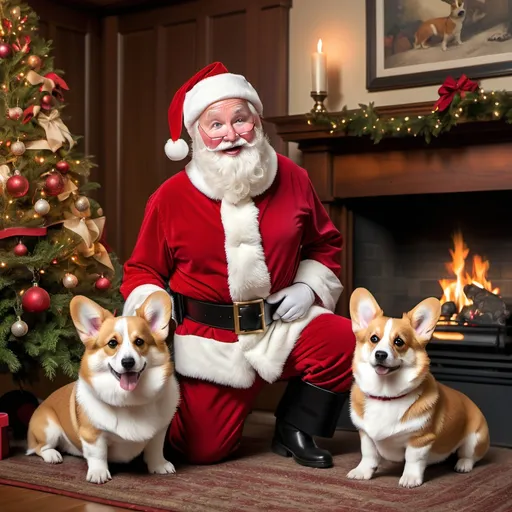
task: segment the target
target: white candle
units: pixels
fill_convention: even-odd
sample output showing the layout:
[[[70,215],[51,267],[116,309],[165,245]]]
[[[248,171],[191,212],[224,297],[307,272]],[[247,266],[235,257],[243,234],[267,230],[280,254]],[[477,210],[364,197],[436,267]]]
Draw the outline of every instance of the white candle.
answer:
[[[322,41],[320,38],[317,45],[317,52],[313,53],[312,58],[312,90],[315,92],[326,92],[327,90],[326,58],[326,54],[322,52]]]

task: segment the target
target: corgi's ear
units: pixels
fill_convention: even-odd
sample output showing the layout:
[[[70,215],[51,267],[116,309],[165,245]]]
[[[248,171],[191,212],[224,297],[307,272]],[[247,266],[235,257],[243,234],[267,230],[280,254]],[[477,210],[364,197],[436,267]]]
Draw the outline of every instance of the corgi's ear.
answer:
[[[160,339],[166,339],[169,333],[169,325],[171,320],[172,310],[172,302],[169,294],[163,290],[161,291],[157,291],[149,295],[137,310],[136,315],[147,321],[154,336]]]
[[[422,301],[414,308],[406,314],[416,334],[417,340],[424,344],[429,343],[441,313],[441,303],[437,298],[431,297]]]
[[[383,315],[383,311],[382,310],[373,296],[366,288],[357,288],[352,294],[350,300],[350,312],[352,323],[352,328],[354,333],[367,328],[370,323],[376,318]]]
[[[85,343],[97,337],[103,323],[109,318],[113,318],[113,314],[103,308],[93,301],[83,296],[74,296],[70,303],[70,312],[72,320],[83,343]]]

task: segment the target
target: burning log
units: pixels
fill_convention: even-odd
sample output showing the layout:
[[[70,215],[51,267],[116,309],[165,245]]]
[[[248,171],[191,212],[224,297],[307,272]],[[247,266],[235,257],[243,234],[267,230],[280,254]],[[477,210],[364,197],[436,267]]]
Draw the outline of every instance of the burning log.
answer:
[[[507,308],[506,304],[501,297],[487,290],[473,284],[464,285],[464,295],[474,303],[464,306],[458,315],[457,320],[476,324],[494,325],[498,324],[504,326],[511,313]]]
[[[441,311],[441,317],[450,319],[454,314],[458,313],[457,312],[457,307],[454,301],[449,301],[442,304]]]

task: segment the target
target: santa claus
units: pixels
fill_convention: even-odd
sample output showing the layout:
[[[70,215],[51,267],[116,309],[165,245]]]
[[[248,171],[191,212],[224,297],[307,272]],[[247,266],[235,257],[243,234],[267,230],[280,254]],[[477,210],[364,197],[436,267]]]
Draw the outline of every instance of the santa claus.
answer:
[[[265,382],[290,381],[275,414],[277,420],[271,449],[281,456],[292,456],[298,463],[317,468],[332,467],[332,454],[316,446],[313,436],[331,437],[351,384],[351,363],[355,342],[350,321],[333,313],[343,287],[338,279],[342,237],[330,220],[313,187],[306,171],[284,156],[278,155],[268,142],[261,124],[262,104],[256,91],[243,76],[230,73],[218,61],[201,70],[177,91],[167,112],[171,136],[164,149],[170,160],[184,160],[190,148],[180,137],[183,122],[192,139],[192,158],[184,170],[167,180],[149,199],[136,246],[126,265],[121,290],[126,300],[123,314],[131,316],[151,292],[167,287],[173,298],[176,329],[174,336],[174,357],[182,395],[181,404],[169,430],[170,444],[192,463],[213,463],[228,457],[239,446],[243,425],[255,399]]]

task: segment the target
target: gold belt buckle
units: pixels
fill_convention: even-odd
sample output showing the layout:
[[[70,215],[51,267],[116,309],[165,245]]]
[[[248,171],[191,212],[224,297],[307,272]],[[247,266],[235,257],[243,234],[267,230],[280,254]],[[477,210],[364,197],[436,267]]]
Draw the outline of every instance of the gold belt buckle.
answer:
[[[234,317],[234,330],[237,335],[244,334],[251,334],[262,333],[266,332],[267,328],[265,315],[264,300],[262,299],[255,299],[255,300],[235,302],[233,303]],[[240,307],[252,304],[259,304],[260,310],[259,316],[261,321],[261,328],[254,330],[242,330],[240,324]]]

